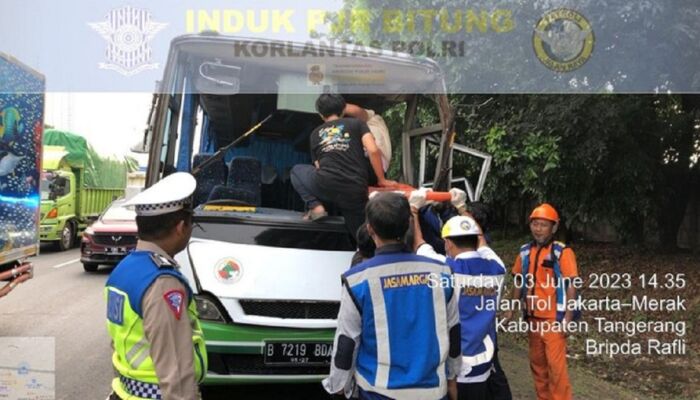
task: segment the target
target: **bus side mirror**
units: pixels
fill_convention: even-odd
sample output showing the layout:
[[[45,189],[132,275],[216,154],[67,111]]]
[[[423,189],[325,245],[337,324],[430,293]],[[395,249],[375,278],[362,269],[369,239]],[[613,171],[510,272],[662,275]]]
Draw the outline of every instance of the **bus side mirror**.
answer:
[[[130,151],[134,153],[141,154],[149,154],[149,146],[146,145],[146,137],[144,137],[144,139],[135,144],[131,146]]]

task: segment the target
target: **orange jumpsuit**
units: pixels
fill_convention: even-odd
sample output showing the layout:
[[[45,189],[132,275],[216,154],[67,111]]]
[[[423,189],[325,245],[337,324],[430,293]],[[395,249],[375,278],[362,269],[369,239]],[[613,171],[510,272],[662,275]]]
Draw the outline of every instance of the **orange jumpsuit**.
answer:
[[[572,400],[572,391],[568,375],[566,359],[566,337],[564,333],[558,332],[541,332],[537,329],[528,333],[529,339],[529,352],[530,364],[538,400]],[[534,325],[539,327],[544,324],[550,324],[556,321],[556,291],[554,270],[552,266],[551,244],[540,248],[536,246],[531,247],[528,275],[533,274],[534,280],[534,287],[525,285],[522,290],[527,290],[527,296],[535,296],[537,301],[528,298],[523,306],[527,309],[527,319]],[[572,278],[578,275],[574,251],[567,247],[563,251],[559,260],[562,276]],[[513,275],[518,275],[522,273],[522,262],[519,254],[512,269]]]

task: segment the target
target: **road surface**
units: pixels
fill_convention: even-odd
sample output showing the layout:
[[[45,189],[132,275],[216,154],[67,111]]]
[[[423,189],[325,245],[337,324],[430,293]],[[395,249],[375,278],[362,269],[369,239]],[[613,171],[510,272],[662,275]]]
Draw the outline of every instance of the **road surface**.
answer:
[[[55,388],[56,400],[102,400],[107,397],[113,373],[110,360],[111,353],[110,342],[105,325],[105,302],[103,298],[103,287],[112,268],[103,266],[95,273],[85,273],[79,260],[79,249],[62,252],[58,252],[42,247],[41,255],[32,259],[35,269],[34,278],[26,283],[18,286],[12,293],[0,300],[0,337],[55,337]],[[286,385],[277,385],[205,388],[205,400],[228,399],[232,398],[243,399],[277,398],[284,399],[327,399],[318,383],[304,386]]]

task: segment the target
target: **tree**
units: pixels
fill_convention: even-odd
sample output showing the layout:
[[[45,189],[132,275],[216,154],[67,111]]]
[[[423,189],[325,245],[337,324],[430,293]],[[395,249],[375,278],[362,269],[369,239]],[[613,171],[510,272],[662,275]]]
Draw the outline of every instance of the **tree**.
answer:
[[[457,89],[450,97],[456,112],[458,141],[491,153],[494,157],[494,164],[484,194],[485,199],[501,210],[513,202],[549,201],[559,206],[569,226],[579,226],[604,221],[613,223],[623,240],[636,243],[652,240],[674,247],[681,222],[700,176],[697,158],[700,153],[700,97],[691,95],[679,96],[665,93],[679,89],[700,89],[700,73],[696,69],[700,51],[695,45],[700,27],[700,12],[690,0],[651,2],[646,0],[616,2],[587,0],[556,2],[556,8],[567,6],[584,14],[590,21],[597,39],[594,57],[582,67],[569,73],[555,73],[546,69],[534,56],[530,36],[538,19],[555,6],[550,0],[478,1],[466,3],[454,0],[408,1],[384,0],[345,0],[344,12],[331,19],[344,28],[331,33],[337,39],[366,44],[416,41],[439,46],[444,41],[463,41],[465,48],[465,57],[438,57],[451,89],[475,88],[482,93],[526,92],[531,93],[585,91],[599,95],[467,94]],[[502,33],[493,28],[493,18],[487,20],[488,30],[450,33],[441,28],[424,34],[418,21],[415,30],[387,29],[386,10],[403,10],[403,25],[408,10],[437,9],[430,20],[434,27],[440,25],[443,11],[447,11],[447,21],[455,23],[457,11],[474,10],[478,28],[483,10],[492,17],[497,10],[510,10],[511,25],[501,25]],[[656,94],[622,96],[601,94],[610,91],[643,91]],[[388,120],[392,131],[402,129],[400,117]],[[475,114],[472,106],[490,98],[494,100]],[[352,19],[352,9],[367,10]],[[424,115],[419,118],[425,126],[431,117]],[[470,168],[456,163],[455,170]]]
[[[460,140],[490,152],[494,157],[494,163],[484,196],[499,208],[520,199],[551,202],[560,206],[569,226],[611,221],[626,241],[641,243],[647,240],[658,240],[666,246],[675,247],[677,234],[693,192],[693,182],[699,178],[697,161],[700,139],[697,96],[639,95],[635,96],[591,95],[499,95],[490,108],[481,111],[471,130],[461,130]],[[465,101],[482,96],[462,96]]]
[[[696,45],[700,28],[700,11],[693,0],[627,1],[591,0],[477,0],[468,2],[453,0],[345,0],[342,11],[329,18],[334,24],[329,37],[354,43],[379,45],[391,49],[395,43],[403,42],[403,51],[420,56],[429,56],[438,61],[446,72],[449,91],[457,93],[548,93],[576,92],[597,93],[606,91],[655,93],[696,91],[700,89],[700,71],[695,67],[700,59],[700,49]],[[562,8],[575,10],[589,21],[595,40],[592,56],[584,65],[568,73],[560,73],[549,70],[537,59],[533,46],[536,25],[548,12]],[[462,51],[444,51],[443,43],[455,42]]]

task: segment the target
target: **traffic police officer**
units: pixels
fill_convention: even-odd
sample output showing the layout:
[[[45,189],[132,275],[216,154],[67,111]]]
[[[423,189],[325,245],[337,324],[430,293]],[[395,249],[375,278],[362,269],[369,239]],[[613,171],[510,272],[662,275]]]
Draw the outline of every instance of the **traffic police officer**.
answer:
[[[141,399],[190,400],[199,398],[198,385],[207,371],[207,362],[202,331],[197,316],[195,302],[190,288],[173,257],[187,246],[192,230],[191,196],[197,183],[189,173],[175,173],[135,196],[126,206],[135,208],[139,239],[136,249],[119,263],[108,279],[105,290],[107,305],[107,327],[113,342],[114,353],[111,359],[118,376],[112,382],[113,393],[110,398],[124,400]]]
[[[356,383],[359,399],[420,399],[431,400],[446,399],[450,387],[450,397],[456,398],[456,385],[454,380],[461,367],[459,315],[457,306],[458,296],[449,285],[441,286],[439,282],[449,280],[450,269],[443,263],[413,254],[405,247],[403,240],[410,224],[410,208],[405,196],[393,193],[380,193],[372,198],[366,207],[367,229],[377,247],[374,257],[353,267],[342,276],[342,294],[330,376],[322,382],[328,393],[343,393],[348,397],[354,394]]]

